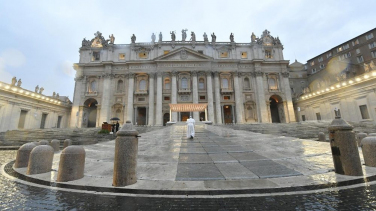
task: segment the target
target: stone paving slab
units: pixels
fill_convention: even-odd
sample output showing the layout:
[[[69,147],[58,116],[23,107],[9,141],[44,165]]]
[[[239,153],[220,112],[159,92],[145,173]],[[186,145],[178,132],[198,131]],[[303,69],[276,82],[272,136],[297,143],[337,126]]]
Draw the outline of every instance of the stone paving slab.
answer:
[[[183,190],[205,190],[271,188],[282,187],[303,186],[311,184],[324,184],[362,177],[339,176],[333,172],[333,162],[331,156],[329,143],[318,142],[294,138],[259,134],[246,131],[235,131],[221,127],[201,125],[196,125],[198,137],[188,140],[185,136],[186,130],[185,126],[176,125],[159,130],[143,134],[139,141],[138,164],[137,171],[138,183],[123,188],[130,189]],[[68,182],[69,184],[90,185],[95,185],[103,187],[112,187],[113,161],[115,140],[93,145],[84,146],[86,151],[85,176],[80,180]],[[60,157],[60,153],[54,153],[53,172],[31,176],[48,181],[55,181]],[[364,168],[365,175],[376,175],[376,168]],[[15,169],[24,174],[26,170]]]

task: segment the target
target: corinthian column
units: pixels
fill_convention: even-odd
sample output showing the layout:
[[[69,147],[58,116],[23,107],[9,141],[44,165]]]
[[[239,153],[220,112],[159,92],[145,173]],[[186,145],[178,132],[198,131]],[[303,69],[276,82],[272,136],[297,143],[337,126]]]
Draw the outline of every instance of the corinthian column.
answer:
[[[197,71],[192,71],[192,89],[193,103],[196,104],[198,103],[198,90],[197,75]],[[196,121],[200,121],[199,118],[199,113],[200,112],[196,111],[194,112],[193,113],[193,117],[195,120]]]
[[[134,88],[134,73],[129,73],[128,76],[128,92],[127,109],[127,117],[126,121],[129,120],[134,124],[133,119],[133,106]]]
[[[268,109],[266,103],[264,88],[263,81],[263,72],[261,72],[261,68],[258,63],[255,66],[255,71],[254,75],[256,78],[256,93],[258,120],[260,123],[264,123],[269,122],[268,113]]]
[[[215,95],[215,101],[216,119],[216,123],[218,124],[222,124],[222,120],[221,103],[220,89],[219,76],[219,72],[214,72],[214,83],[215,91],[214,89]]]
[[[154,81],[155,73],[150,73],[149,76],[149,101],[148,118],[148,125],[153,125],[154,123],[153,118],[154,120]]]
[[[282,79],[283,83],[283,88],[285,93],[286,99],[287,115],[284,115],[288,117],[287,119],[286,117],[286,122],[296,122],[294,110],[292,100],[291,91],[289,81],[289,73],[285,68],[285,71],[281,74],[283,78]]]
[[[171,104],[177,104],[177,78],[176,80],[177,73],[176,71],[172,71],[171,74]],[[172,114],[171,112],[171,120],[169,121],[177,121],[177,112],[173,112]]]
[[[239,72],[235,72],[233,75],[234,79],[235,98],[236,110],[236,117],[237,123],[242,123],[244,122],[243,117],[244,119],[244,107],[242,101],[242,94],[239,86]]]
[[[158,72],[157,75],[157,93],[156,114],[155,125],[157,126],[161,126],[163,125],[162,112],[162,72]]]
[[[211,71],[207,71],[206,73],[207,79],[207,87],[208,105],[208,117],[209,121],[213,122],[214,125],[214,112],[213,99],[212,82],[212,73]]]
[[[111,90],[111,77],[113,77],[109,74],[105,74],[103,77],[103,90],[101,103],[100,116],[100,123],[109,121],[111,117],[109,117],[110,115],[110,110],[111,106],[110,104]]]

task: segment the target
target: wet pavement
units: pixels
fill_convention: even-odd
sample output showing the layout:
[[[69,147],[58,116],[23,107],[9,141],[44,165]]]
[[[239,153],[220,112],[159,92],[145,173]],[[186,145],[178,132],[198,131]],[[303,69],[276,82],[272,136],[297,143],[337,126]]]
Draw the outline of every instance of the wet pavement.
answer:
[[[169,191],[185,190],[187,194],[153,194],[121,193],[94,191],[87,191],[59,188],[32,184],[0,174],[0,210],[376,210],[376,184],[375,179],[368,183],[358,182],[351,186],[347,184],[314,189],[314,188],[293,187],[298,184],[307,187],[313,181],[318,182],[311,187],[315,187],[330,182],[337,184],[349,181],[349,177],[337,175],[331,171],[332,165],[330,157],[327,152],[323,150],[328,143],[316,143],[311,141],[291,139],[287,137],[264,136],[260,134],[253,134],[251,138],[248,132],[237,131],[235,135],[230,130],[220,129],[212,126],[204,133],[199,129],[195,140],[185,140],[183,130],[173,131],[172,136],[168,130],[163,130],[153,133],[156,142],[150,141],[140,141],[139,155],[140,167],[139,180],[133,188],[141,188],[149,186],[158,189],[162,188]],[[96,169],[98,174],[106,172],[102,175],[93,176],[95,180],[106,179],[111,176],[112,155],[106,151],[99,153],[102,149],[113,150],[110,145],[102,143],[86,147],[88,154],[89,163],[88,168]],[[0,150],[0,167],[14,160],[16,156],[16,150]],[[154,168],[154,166],[173,166],[174,171],[168,171],[164,174],[158,172],[167,170],[162,168]],[[273,190],[290,190],[285,192],[281,191],[262,192],[264,186]],[[169,141],[168,146],[161,142],[159,135],[168,136],[164,141]],[[172,178],[167,182],[160,179],[158,175],[163,175]],[[200,193],[200,191],[208,191],[206,195],[195,194],[190,196],[189,191]],[[267,166],[269,170],[263,171],[257,166]],[[230,191],[231,194],[215,194],[221,191]],[[249,192],[245,189],[252,187],[259,188]],[[54,169],[57,165],[57,153],[54,159]],[[164,155],[160,154],[158,146],[163,148]],[[375,170],[363,167],[364,172]],[[47,177],[54,179],[53,173]],[[90,177],[86,177],[86,182],[90,182]],[[148,151],[150,148],[157,152]],[[143,138],[149,137],[146,133]],[[266,142],[270,146],[264,146]],[[192,184],[187,186],[181,184]]]
[[[106,195],[99,193],[79,193],[68,191],[54,190],[46,188],[41,188],[18,183],[0,175],[0,210],[224,210],[329,210],[376,210],[376,185],[327,191],[307,194],[275,195],[245,197],[211,198],[164,198],[129,196],[116,196]],[[10,161],[15,159],[16,151],[10,151],[0,151],[0,164],[2,165]]]

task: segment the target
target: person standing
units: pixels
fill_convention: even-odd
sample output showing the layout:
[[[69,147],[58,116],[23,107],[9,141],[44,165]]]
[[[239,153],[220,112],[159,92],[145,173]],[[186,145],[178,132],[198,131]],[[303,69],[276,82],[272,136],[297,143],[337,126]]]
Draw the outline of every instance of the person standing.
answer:
[[[189,138],[193,139],[195,135],[195,121],[190,115],[190,117],[187,121],[187,138]]]
[[[116,127],[116,131],[119,131],[119,122],[117,120]]]

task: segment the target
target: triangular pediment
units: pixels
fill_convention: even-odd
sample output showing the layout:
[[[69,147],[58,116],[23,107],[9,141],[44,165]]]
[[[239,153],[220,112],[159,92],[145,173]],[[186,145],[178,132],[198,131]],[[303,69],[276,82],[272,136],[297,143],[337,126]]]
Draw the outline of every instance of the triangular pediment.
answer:
[[[164,55],[158,57],[153,60],[158,61],[175,61],[194,60],[206,60],[204,61],[212,60],[212,57],[210,57],[192,50],[185,47],[184,47],[177,49],[170,52]]]

